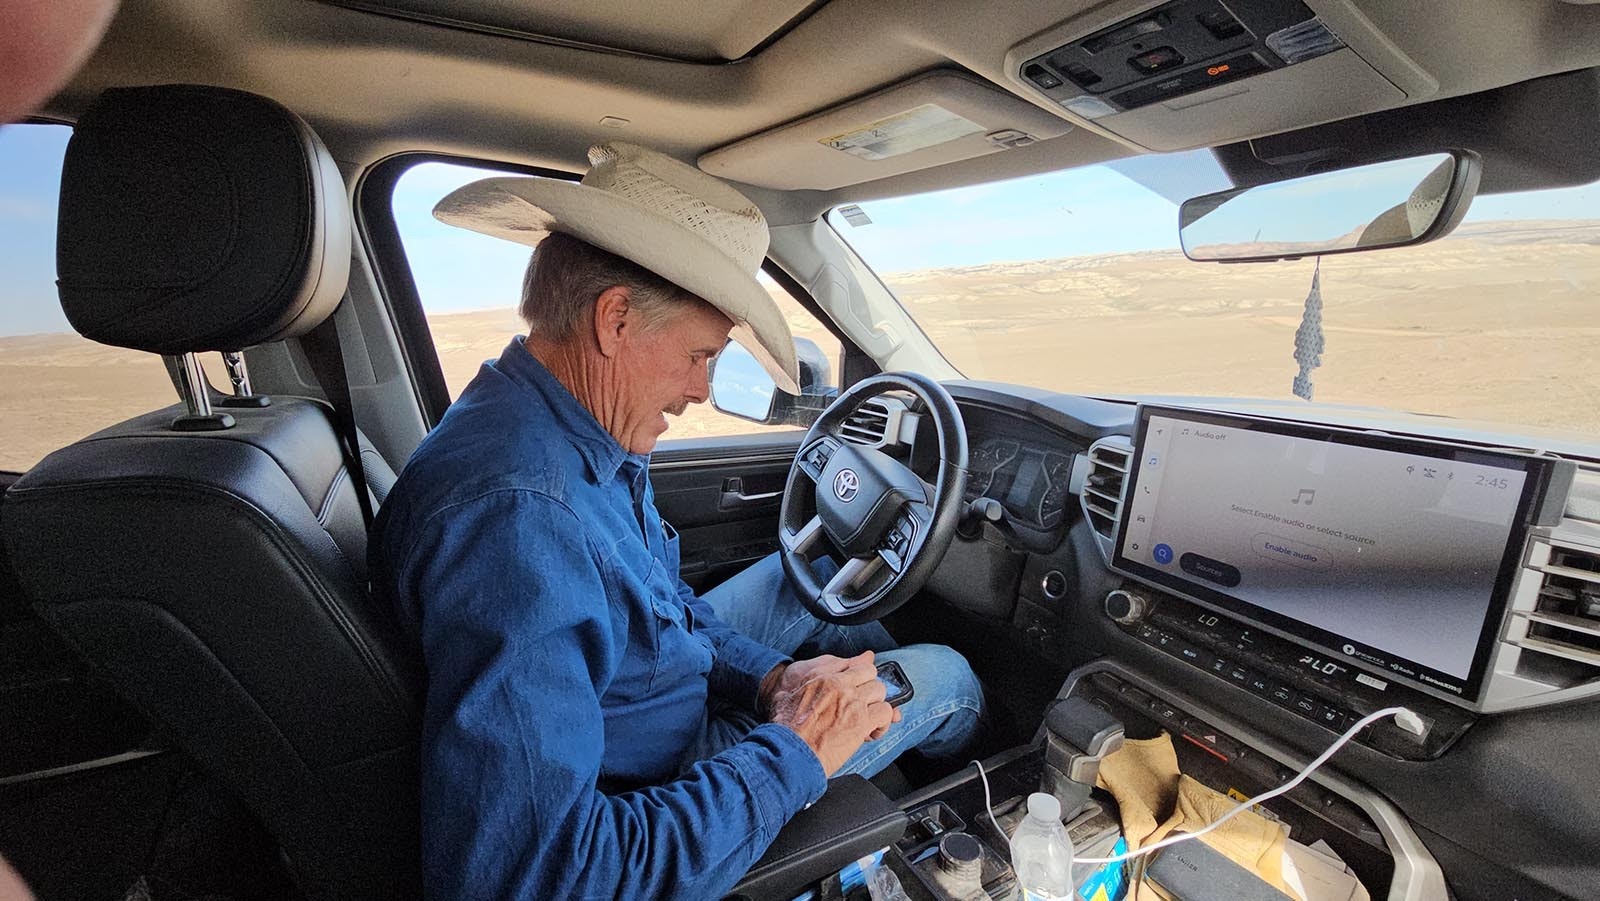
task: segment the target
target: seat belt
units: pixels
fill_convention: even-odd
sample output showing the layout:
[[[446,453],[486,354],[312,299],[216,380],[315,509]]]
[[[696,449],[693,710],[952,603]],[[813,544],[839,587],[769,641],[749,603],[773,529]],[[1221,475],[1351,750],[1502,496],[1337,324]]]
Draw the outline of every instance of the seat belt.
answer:
[[[349,379],[336,322],[339,310],[337,309],[314,328],[300,338],[301,345],[333,410],[335,427],[345,454],[345,460],[357,497],[365,527],[369,532],[375,517],[363,467],[360,441],[351,398]]]

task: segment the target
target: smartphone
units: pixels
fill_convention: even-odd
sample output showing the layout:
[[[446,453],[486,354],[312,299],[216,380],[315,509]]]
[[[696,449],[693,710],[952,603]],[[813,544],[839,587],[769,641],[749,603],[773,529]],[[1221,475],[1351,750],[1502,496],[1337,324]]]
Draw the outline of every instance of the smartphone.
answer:
[[[877,664],[877,678],[884,683],[887,691],[886,701],[892,707],[898,707],[911,699],[914,695],[914,687],[898,663],[893,660]]]

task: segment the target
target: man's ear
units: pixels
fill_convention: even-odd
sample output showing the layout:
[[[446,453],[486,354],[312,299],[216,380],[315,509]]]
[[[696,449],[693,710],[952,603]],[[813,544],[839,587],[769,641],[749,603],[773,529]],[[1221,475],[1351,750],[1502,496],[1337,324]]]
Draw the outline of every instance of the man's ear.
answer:
[[[612,286],[601,293],[596,300],[593,320],[597,344],[602,355],[609,358],[617,355],[629,335],[627,316],[631,302],[631,294],[628,288],[623,286]]]

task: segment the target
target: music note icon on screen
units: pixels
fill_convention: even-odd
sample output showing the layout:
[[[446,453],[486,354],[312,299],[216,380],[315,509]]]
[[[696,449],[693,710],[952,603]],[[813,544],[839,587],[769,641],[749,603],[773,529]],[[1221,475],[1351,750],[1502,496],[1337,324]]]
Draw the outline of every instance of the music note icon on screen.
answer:
[[[1316,491],[1313,489],[1300,489],[1296,496],[1290,501],[1295,504],[1301,504],[1304,497],[1304,505],[1311,506],[1314,502]]]

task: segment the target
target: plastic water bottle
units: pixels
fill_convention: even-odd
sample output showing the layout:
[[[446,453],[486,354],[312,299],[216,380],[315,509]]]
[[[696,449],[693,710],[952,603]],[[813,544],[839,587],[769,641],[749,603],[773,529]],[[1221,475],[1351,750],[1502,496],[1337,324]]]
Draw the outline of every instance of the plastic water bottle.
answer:
[[[1046,793],[1032,793],[1027,800],[1027,815],[1011,837],[1011,857],[1021,898],[1025,901],[1071,901],[1074,891],[1072,876],[1073,846],[1062,822],[1060,803],[1054,796]]]

